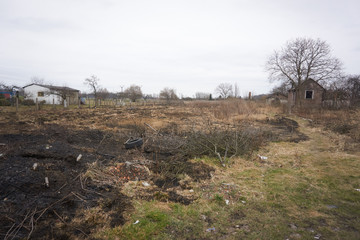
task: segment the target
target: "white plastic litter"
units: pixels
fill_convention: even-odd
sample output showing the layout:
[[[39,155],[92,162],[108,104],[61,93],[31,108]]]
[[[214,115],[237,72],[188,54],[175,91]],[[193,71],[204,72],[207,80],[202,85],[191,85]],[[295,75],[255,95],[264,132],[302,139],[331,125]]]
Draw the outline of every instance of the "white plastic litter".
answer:
[[[137,220],[133,223],[135,225],[139,223],[141,221]]]
[[[229,200],[226,199],[225,201],[226,205],[229,205]]]
[[[79,154],[76,160],[77,162],[81,160],[82,156],[82,154]]]
[[[45,183],[46,187],[49,187],[49,181],[48,177],[45,177]]]
[[[257,156],[262,160],[267,160],[268,158],[269,157],[263,156],[262,156],[258,154]]]
[[[38,163],[34,163],[32,168],[34,169],[32,170],[36,170],[38,166]]]
[[[360,192],[360,189],[354,189],[359,192]]]
[[[142,182],[142,185],[145,187],[150,187],[151,185],[147,182]]]

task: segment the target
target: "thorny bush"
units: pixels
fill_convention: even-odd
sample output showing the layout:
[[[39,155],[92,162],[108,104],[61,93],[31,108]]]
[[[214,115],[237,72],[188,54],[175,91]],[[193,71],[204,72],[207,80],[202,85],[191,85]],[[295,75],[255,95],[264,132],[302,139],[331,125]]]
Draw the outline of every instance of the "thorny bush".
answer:
[[[223,127],[216,126],[212,124],[208,124],[207,129],[202,131],[194,130],[187,136],[188,141],[182,148],[184,154],[190,157],[197,157],[206,156],[219,158],[220,162],[223,166],[233,157],[238,156],[250,155],[254,151],[258,150],[263,145],[266,140],[264,134],[260,129],[252,128],[236,125],[230,125]]]

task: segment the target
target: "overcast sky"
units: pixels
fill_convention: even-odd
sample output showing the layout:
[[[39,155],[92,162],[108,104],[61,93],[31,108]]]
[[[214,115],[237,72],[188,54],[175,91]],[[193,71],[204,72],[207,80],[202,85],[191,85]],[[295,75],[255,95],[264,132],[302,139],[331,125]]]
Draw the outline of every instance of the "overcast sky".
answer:
[[[84,79],[94,74],[100,78],[100,84],[110,91],[120,91],[122,86],[127,87],[132,84],[140,85],[144,93],[157,93],[165,87],[175,88],[178,94],[191,97],[197,92],[213,93],[219,83],[237,83],[242,94],[251,91],[257,94],[269,92],[273,85],[269,83],[264,67],[266,60],[276,49],[280,49],[287,41],[300,37],[319,38],[326,41],[332,48],[334,55],[344,62],[345,72],[349,74],[360,74],[360,0],[304,0],[300,1],[284,0],[176,0],[25,0],[0,0],[0,81],[10,84],[25,86],[34,75],[56,85],[64,85],[84,91],[88,90],[84,83]]]

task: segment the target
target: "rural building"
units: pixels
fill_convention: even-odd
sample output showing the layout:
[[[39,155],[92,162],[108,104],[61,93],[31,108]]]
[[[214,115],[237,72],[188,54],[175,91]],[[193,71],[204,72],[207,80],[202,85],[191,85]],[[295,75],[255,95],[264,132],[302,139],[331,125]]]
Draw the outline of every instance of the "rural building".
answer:
[[[25,98],[27,99],[31,99],[35,101],[38,100],[38,102],[45,101],[46,104],[63,104],[64,99],[68,100],[68,104],[78,104],[79,96],[79,92],[81,91],[72,88],[66,87],[62,87],[49,85],[37,84],[34,83],[23,87],[24,91]]]
[[[288,99],[287,96],[284,95],[280,93],[273,93],[275,94],[271,94],[266,97],[266,103],[269,104],[284,104],[288,103]]]
[[[0,93],[5,99],[9,99],[15,94],[13,93],[15,92],[4,89],[0,89]]]
[[[325,90],[322,86],[312,79],[309,78],[299,85],[297,92],[295,89],[290,89],[288,95],[288,102],[290,106],[294,106],[295,104],[298,106],[308,108],[314,108],[321,107],[322,105],[323,100],[325,92]]]

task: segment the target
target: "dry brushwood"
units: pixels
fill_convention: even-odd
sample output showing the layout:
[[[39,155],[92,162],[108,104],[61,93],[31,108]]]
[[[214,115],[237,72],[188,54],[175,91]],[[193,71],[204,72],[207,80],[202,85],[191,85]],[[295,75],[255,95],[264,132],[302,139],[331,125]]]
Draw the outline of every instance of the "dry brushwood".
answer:
[[[228,160],[236,156],[250,154],[261,146],[264,140],[260,130],[253,128],[242,128],[239,126],[227,126],[222,129],[215,127],[212,125],[208,125],[206,130],[198,131],[192,131],[187,137],[187,143],[182,148],[184,154],[191,157],[199,157],[204,156],[215,157],[219,159],[220,163],[224,166]]]

